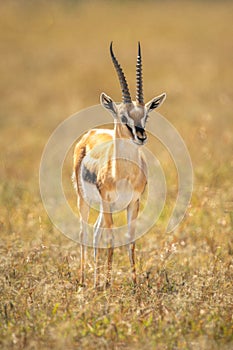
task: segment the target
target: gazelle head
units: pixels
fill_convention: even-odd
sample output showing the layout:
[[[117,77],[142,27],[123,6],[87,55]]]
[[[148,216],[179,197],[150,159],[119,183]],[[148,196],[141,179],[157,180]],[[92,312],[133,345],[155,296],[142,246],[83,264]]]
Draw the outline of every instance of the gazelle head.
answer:
[[[113,52],[112,43],[110,44],[110,54],[120,82],[122,94],[122,103],[117,104],[108,96],[104,93],[101,94],[100,100],[102,105],[111,112],[118,126],[120,137],[131,139],[135,143],[139,145],[146,143],[147,137],[145,127],[148,116],[150,112],[161,105],[166,98],[166,94],[164,93],[154,98],[146,104],[144,102],[143,91],[142,68],[142,64],[140,44],[138,42],[138,52],[136,68],[136,101],[132,101],[126,79],[122,69]]]

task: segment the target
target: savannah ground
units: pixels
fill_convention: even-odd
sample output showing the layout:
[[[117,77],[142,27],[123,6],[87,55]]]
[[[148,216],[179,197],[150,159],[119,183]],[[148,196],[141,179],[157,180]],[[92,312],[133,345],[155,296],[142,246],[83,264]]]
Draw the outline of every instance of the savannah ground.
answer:
[[[48,2],[7,1],[0,4],[0,39],[1,44],[0,85],[1,96],[0,125],[1,134],[0,201],[0,349],[225,349],[233,349],[233,203],[232,172],[233,168],[232,67],[232,17],[233,5],[230,1],[142,2]],[[86,107],[99,103],[99,94],[104,91],[116,100],[120,100],[120,91],[108,50],[110,40],[114,40],[115,50],[126,73],[133,95],[135,82],[136,41],[141,40],[143,52],[145,99],[149,100],[163,91],[167,91],[167,99],[160,111],[179,131],[186,143],[192,159],[194,171],[194,187],[192,199],[184,220],[174,232],[167,234],[165,228],[175,200],[177,185],[175,167],[166,150],[157,141],[156,154],[163,167],[168,185],[168,196],[166,206],[156,226],[137,242],[138,286],[134,294],[131,284],[127,253],[124,247],[115,250],[112,288],[101,292],[93,290],[93,265],[92,250],[88,248],[87,287],[82,289],[79,282],[80,257],[78,245],[58,232],[48,218],[41,202],[38,181],[38,169],[43,148],[54,128],[68,116]],[[70,184],[71,160],[68,156],[64,169],[64,180],[70,202],[75,203],[75,196]]]

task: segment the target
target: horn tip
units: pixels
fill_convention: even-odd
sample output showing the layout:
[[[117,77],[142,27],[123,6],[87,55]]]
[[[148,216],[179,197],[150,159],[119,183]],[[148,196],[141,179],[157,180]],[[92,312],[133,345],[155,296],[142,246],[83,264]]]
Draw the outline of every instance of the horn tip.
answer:
[[[110,52],[112,56],[113,54],[113,48],[112,50],[113,41],[111,41],[110,44]]]
[[[138,41],[138,56],[141,56],[141,48],[140,41]]]

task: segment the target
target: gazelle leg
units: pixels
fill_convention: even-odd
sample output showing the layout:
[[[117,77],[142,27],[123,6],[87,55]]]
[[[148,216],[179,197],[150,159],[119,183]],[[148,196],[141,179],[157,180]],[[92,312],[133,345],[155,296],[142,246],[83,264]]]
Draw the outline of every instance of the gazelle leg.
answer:
[[[100,213],[95,224],[94,229],[93,245],[94,249],[94,288],[97,288],[99,285],[99,269],[98,262],[99,248],[98,246],[100,237],[101,237],[102,228],[103,220],[103,213],[101,210]]]
[[[111,284],[111,275],[112,265],[113,255],[114,249],[113,247],[109,247],[108,250],[108,259],[107,274],[106,283],[106,287],[109,287]]]
[[[112,226],[113,222],[112,217],[109,206],[107,202],[103,202],[100,214],[95,225],[94,235],[94,239],[93,243],[94,247],[94,259],[95,263],[94,280],[94,286],[96,289],[99,285],[99,275],[98,256],[99,250],[98,246],[102,231],[107,228],[107,234],[112,234],[111,231]],[[113,241],[112,236],[109,243],[110,245],[108,248],[108,258],[107,277],[106,286],[110,286],[111,272],[112,265],[113,249]],[[109,240],[109,237],[106,238]]]
[[[129,257],[131,268],[131,274],[134,287],[135,286],[137,282],[136,275],[135,258],[135,242],[131,243],[130,243],[128,247]]]
[[[108,231],[107,234],[109,235],[108,240],[108,253],[107,270],[106,283],[106,287],[109,287],[111,284],[111,276],[112,264],[114,248],[114,239],[113,235],[112,230],[113,223],[112,214],[109,210],[109,208],[106,204],[105,206],[104,219],[104,227],[109,230]]]
[[[85,277],[85,247],[83,243],[82,244],[84,236],[83,232],[84,231],[80,232],[80,248],[81,264],[81,284],[84,285]]]
[[[80,243],[81,266],[81,284],[84,285],[85,279],[85,251],[86,249],[84,243],[85,239],[85,235],[87,234],[86,230],[86,226],[88,221],[89,213],[89,207],[82,197],[79,197],[78,200],[78,206],[81,217],[81,224],[79,237]]]
[[[112,231],[111,233],[112,224],[113,226],[112,214],[108,214],[107,223],[107,228],[109,228],[109,233],[111,236],[109,240],[108,255],[108,263],[107,270],[106,283],[106,287],[108,287],[111,285],[111,281],[112,263],[114,247],[114,239]]]
[[[135,233],[136,223],[136,219],[138,215],[139,207],[139,200],[135,201],[137,202],[131,202],[128,207],[127,210],[127,215],[128,229],[129,239],[130,243],[128,245],[129,261],[130,259],[131,270],[132,280],[135,287],[136,283],[136,277],[135,258]]]

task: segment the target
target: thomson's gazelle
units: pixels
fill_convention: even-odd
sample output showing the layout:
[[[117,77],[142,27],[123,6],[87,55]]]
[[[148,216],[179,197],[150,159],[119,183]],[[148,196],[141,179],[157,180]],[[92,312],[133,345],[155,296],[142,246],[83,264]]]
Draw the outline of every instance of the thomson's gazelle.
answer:
[[[147,182],[147,168],[141,146],[147,142],[145,127],[148,115],[152,110],[160,106],[167,95],[163,93],[144,105],[142,77],[142,69],[140,43],[138,45],[138,52],[136,70],[136,102],[132,101],[124,73],[113,52],[111,42],[110,49],[110,54],[120,82],[122,94],[122,104],[117,104],[103,92],[100,97],[101,104],[110,112],[114,119],[114,130],[100,129],[93,129],[86,133],[77,144],[74,151],[73,176],[77,190],[78,204],[81,220],[80,242],[81,246],[81,282],[84,283],[84,277],[85,251],[84,247],[86,231],[91,201],[97,201],[99,205],[99,215],[94,227],[93,238],[95,269],[94,284],[96,288],[99,284],[98,271],[98,245],[102,231],[108,229],[110,233],[113,226],[112,214],[116,205],[119,210],[127,209],[128,241],[128,249],[133,283],[136,284],[135,258],[135,232],[136,220],[138,215],[141,196],[145,189]],[[114,241],[113,237],[109,240],[108,251],[108,268],[106,285],[110,285]],[[132,193],[126,208],[124,200],[128,193]],[[116,192],[118,196],[116,201]]]

